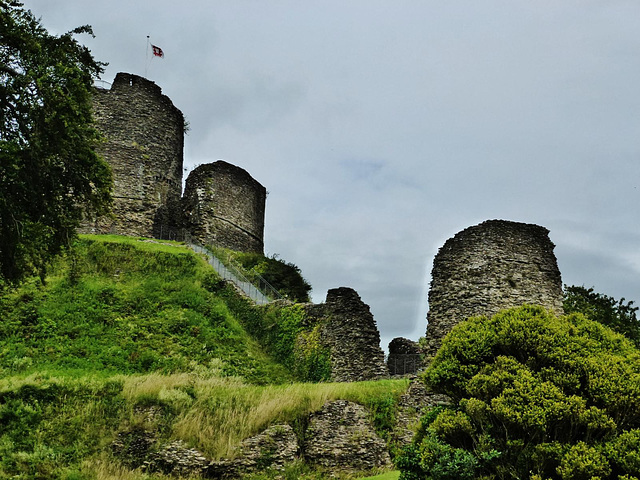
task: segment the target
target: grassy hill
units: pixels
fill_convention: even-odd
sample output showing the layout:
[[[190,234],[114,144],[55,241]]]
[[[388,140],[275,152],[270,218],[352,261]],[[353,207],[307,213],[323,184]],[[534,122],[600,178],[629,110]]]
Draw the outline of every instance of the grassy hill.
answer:
[[[0,375],[48,371],[70,370],[126,374],[152,372],[173,373],[190,371],[196,368],[212,368],[227,376],[240,376],[253,383],[272,383],[290,380],[287,371],[269,359],[253,339],[249,337],[227,305],[224,296],[212,293],[205,288],[216,281],[215,274],[204,261],[184,246],[120,237],[83,237],[67,255],[55,263],[44,287],[36,279],[19,289],[4,296],[0,302],[0,314],[3,320],[0,326]]]
[[[299,425],[309,412],[319,409],[326,400],[342,398],[370,406],[379,428],[386,428],[393,403],[407,386],[404,380],[339,384],[294,383],[295,369],[291,369],[291,347],[282,342],[298,329],[290,313],[254,307],[218,278],[204,260],[180,244],[111,236],[83,236],[71,250],[54,264],[43,286],[37,278],[0,296],[0,478],[77,479],[149,479],[166,477],[137,470],[113,454],[112,443],[124,433],[142,429],[165,441],[180,439],[211,458],[227,457],[241,440],[278,421]],[[289,478],[322,478],[322,474],[299,467]],[[268,327],[271,333],[260,332]]]

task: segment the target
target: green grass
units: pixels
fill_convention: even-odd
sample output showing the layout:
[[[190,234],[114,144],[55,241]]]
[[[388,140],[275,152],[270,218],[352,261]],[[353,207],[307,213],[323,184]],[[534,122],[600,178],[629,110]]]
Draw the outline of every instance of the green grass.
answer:
[[[206,366],[215,358],[217,367],[223,374],[242,377],[255,383],[271,383],[291,380],[287,370],[269,358],[255,340],[246,333],[236,315],[231,312],[224,298],[207,290],[205,286],[215,274],[201,258],[183,246],[165,242],[159,243],[122,237],[90,237],[84,236],[69,253],[55,263],[44,287],[36,279],[0,298],[0,376],[46,370],[56,372],[85,371],[119,374],[158,372],[169,373],[189,371],[198,366]]]
[[[233,456],[234,448],[244,439],[259,432],[271,424],[287,422],[300,430],[309,413],[320,409],[327,400],[344,399],[369,405],[388,395],[398,396],[406,390],[407,382],[403,380],[345,383],[268,385],[262,386],[247,384],[236,378],[218,377],[210,370],[168,375],[152,374],[105,377],[57,377],[45,374],[36,374],[26,377],[8,377],[0,380],[0,479],[22,474],[21,478],[62,478],[74,471],[81,472],[85,478],[101,478],[97,473],[119,471],[117,461],[104,454],[119,432],[127,432],[137,429],[153,432],[160,443],[180,439],[212,458]],[[146,413],[151,407],[161,414],[151,420]]]
[[[364,477],[360,480],[395,480],[399,479],[400,473],[399,471],[391,471],[375,476],[368,477]]]
[[[289,357],[278,345],[290,332],[285,329],[289,317],[276,318],[271,310],[256,308],[223,283],[202,258],[178,243],[113,236],[82,236],[75,246],[53,264],[44,286],[36,278],[0,296],[0,478],[88,480],[146,480],[174,478],[131,469],[111,454],[111,445],[118,434],[139,429],[152,432],[160,443],[180,439],[213,459],[232,455],[237,444],[274,423],[287,422],[302,436],[307,416],[328,401],[342,398],[367,405],[378,432],[384,436],[389,430],[396,400],[407,388],[406,380],[348,383],[292,383],[291,369],[280,364]],[[322,479],[329,475],[301,463],[287,467],[286,478]],[[279,321],[279,336],[258,342],[262,326]],[[161,414],[148,419],[150,409]],[[276,478],[269,472],[257,478]]]

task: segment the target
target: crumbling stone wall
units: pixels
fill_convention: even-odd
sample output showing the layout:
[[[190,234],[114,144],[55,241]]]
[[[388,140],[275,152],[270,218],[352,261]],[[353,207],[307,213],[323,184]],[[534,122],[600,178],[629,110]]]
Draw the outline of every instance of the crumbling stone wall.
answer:
[[[168,229],[175,228],[171,220],[178,215],[182,188],[184,117],[167,96],[163,95],[160,87],[150,80],[129,73],[118,73],[110,89],[96,89],[93,102],[96,126],[106,139],[100,151],[112,168],[114,179],[114,218],[104,218],[87,221],[81,231],[88,233],[105,233],[110,232],[129,235],[150,236],[163,236]]]
[[[205,243],[210,243],[237,251],[250,251],[263,253],[264,245],[264,221],[266,197],[266,189],[243,169],[223,161],[219,161],[199,166],[190,173],[187,179],[183,201],[186,227],[194,237]]]
[[[339,400],[326,403],[320,411],[313,413],[310,417],[303,450],[305,461],[331,469],[338,469],[344,471],[366,471],[391,466],[391,461],[385,442],[377,435],[364,407],[358,404],[343,400]]]
[[[425,353],[428,357],[434,356],[438,349],[444,336],[458,323],[472,316],[492,316],[502,309],[519,306],[525,303],[540,305],[558,314],[562,314],[562,280],[553,251],[554,245],[549,238],[547,229],[538,225],[499,220],[490,220],[463,230],[447,241],[439,251],[434,260],[429,297],[428,325],[426,333],[427,347]]]
[[[413,374],[422,368],[423,364],[420,346],[414,341],[401,337],[397,337],[390,342],[388,347],[389,353],[387,360],[387,367],[391,376]]]
[[[316,305],[307,305],[306,314],[308,326],[321,324],[320,341],[330,352],[331,368],[331,380],[335,382],[372,380],[388,377],[387,369],[384,361],[384,354],[380,346],[380,335],[373,316],[368,305],[363,302],[356,291],[347,287],[340,287],[328,291],[325,303]]]
[[[198,240],[235,250],[263,252],[264,223],[266,190],[243,169],[222,161],[198,166],[187,178],[184,198],[182,198],[183,147],[185,122],[182,114],[154,82],[130,73],[118,73],[110,89],[96,88],[93,103],[96,126],[106,139],[99,151],[112,168],[114,180],[114,216],[86,219],[80,229],[81,233],[110,233],[159,238],[182,238],[186,231]]]

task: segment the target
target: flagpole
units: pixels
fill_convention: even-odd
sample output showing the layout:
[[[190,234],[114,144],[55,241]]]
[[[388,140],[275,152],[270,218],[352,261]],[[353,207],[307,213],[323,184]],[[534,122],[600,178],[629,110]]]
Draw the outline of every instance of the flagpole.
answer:
[[[148,78],[149,55],[150,38],[149,34],[148,36],[147,34],[146,56],[145,61],[145,78]]]

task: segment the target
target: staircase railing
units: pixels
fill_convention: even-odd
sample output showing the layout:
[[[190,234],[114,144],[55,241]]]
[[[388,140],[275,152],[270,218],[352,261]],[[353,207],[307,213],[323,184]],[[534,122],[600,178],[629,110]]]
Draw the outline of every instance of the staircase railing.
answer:
[[[284,298],[268,281],[258,274],[255,274],[255,281],[258,285],[248,279],[244,272],[236,266],[228,262],[224,262],[210,250],[203,246],[185,238],[185,244],[198,253],[206,254],[209,263],[223,279],[231,281],[243,292],[258,305],[262,305]]]
[[[215,253],[195,240],[186,230],[182,229],[175,230],[159,227],[158,231],[153,233],[155,238],[168,240],[181,241],[195,252],[203,254],[207,257],[209,263],[224,280],[228,280],[235,284],[243,293],[257,304],[262,305],[284,298],[269,282],[257,273],[251,274],[252,280],[250,280],[240,266],[234,264],[230,261],[225,262]]]

